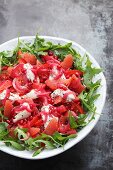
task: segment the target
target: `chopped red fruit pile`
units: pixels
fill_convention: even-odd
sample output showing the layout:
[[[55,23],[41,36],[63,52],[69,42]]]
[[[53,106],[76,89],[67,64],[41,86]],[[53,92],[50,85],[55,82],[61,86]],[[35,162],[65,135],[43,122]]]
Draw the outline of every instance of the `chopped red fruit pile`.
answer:
[[[78,114],[83,114],[84,112],[83,108],[82,108],[80,100],[78,96],[85,88],[85,87],[82,83],[83,72],[73,69],[73,56],[70,54],[65,57],[63,61],[60,61],[57,56],[49,52],[48,55],[41,56],[42,62],[41,62],[33,55],[27,52],[21,52],[19,49],[18,54],[18,63],[12,67],[8,66],[2,66],[2,72],[0,75],[0,107],[4,109],[4,116],[8,118],[6,121],[8,123],[8,127],[11,136],[15,136],[13,132],[16,127],[27,128],[30,136],[33,137],[41,133],[44,133],[49,135],[53,135],[56,131],[60,133],[69,135],[71,134],[75,134],[76,130],[71,128],[68,117],[69,117],[69,111],[71,111],[73,117],[77,118]]]

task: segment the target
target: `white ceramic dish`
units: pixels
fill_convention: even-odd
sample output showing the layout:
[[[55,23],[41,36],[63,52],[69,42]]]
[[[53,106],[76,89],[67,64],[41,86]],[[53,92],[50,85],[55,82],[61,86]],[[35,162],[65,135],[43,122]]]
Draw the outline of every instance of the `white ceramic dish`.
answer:
[[[95,103],[95,104],[97,108],[97,113],[99,113],[95,115],[95,119],[92,121],[85,127],[79,132],[77,137],[67,142],[64,148],[59,148],[51,150],[45,150],[38,155],[39,156],[33,157],[32,156],[32,152],[26,151],[18,151],[8,147],[3,144],[0,146],[0,150],[7,153],[21,158],[30,159],[42,159],[51,157],[61,153],[65,151],[73,146],[79,142],[89,134],[89,133],[94,127],[99,119],[101,113],[105,102],[106,94],[106,81],[104,76],[103,73],[100,73],[97,77],[102,80],[101,82],[101,86],[98,90],[98,92],[100,95],[100,96],[96,102]],[[72,42],[73,46],[82,56],[86,53],[87,53],[90,59],[95,67],[100,67],[96,60],[83,48],[78,44],[72,41],[60,38],[53,37],[49,36],[40,36],[43,38],[48,41],[53,41],[51,42],[57,43],[66,44],[64,43]],[[16,38],[4,43],[1,45],[0,46],[0,51],[7,50],[11,50],[15,48],[17,44],[18,39]],[[20,37],[21,40],[25,40],[27,42],[31,42],[33,41],[35,37],[33,36],[26,36],[24,37]]]

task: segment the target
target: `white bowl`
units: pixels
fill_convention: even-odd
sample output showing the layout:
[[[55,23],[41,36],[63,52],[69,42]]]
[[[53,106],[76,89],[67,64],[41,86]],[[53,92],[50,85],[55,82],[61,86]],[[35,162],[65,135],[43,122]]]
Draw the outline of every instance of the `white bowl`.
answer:
[[[59,148],[51,150],[45,150],[40,153],[40,154],[35,157],[32,157],[32,153],[34,152],[24,151],[18,151],[8,147],[3,144],[0,146],[0,150],[7,153],[21,158],[30,159],[42,159],[54,156],[59,154],[65,151],[73,146],[79,142],[86,137],[89,133],[94,127],[98,121],[104,105],[106,96],[106,81],[104,76],[103,73],[101,73],[97,76],[100,80],[101,78],[101,86],[98,90],[98,92],[100,95],[100,96],[95,103],[95,105],[97,108],[97,113],[99,113],[95,115],[95,119],[90,122],[90,123],[79,132],[77,137],[69,141],[65,144],[64,148]],[[94,66],[99,68],[100,67],[96,60],[82,47],[78,44],[72,41],[61,38],[54,37],[48,36],[40,36],[43,38],[48,41],[52,41],[54,43],[59,43],[64,44],[70,42],[72,42],[73,48],[75,49],[83,56],[85,53],[88,54],[88,55]],[[7,50],[11,50],[15,48],[17,44],[18,40],[19,39],[15,38],[0,45],[0,51]],[[27,42],[33,42],[33,41],[35,37],[33,36],[23,36],[25,37],[20,37],[21,40],[25,40]]]

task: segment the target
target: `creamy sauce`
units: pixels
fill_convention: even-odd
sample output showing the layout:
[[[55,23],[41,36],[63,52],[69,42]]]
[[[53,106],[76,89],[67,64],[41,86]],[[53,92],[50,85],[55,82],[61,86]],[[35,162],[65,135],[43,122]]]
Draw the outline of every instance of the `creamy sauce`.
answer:
[[[25,110],[21,111],[16,113],[18,114],[14,117],[13,122],[15,123],[20,120],[28,118],[31,114],[31,113]]]
[[[58,96],[59,96],[63,97],[66,92],[67,91],[65,91],[61,89],[56,89],[51,95],[52,98],[54,98]]]
[[[30,109],[30,107],[28,103],[26,102],[25,102],[21,105],[28,107],[26,108]]]
[[[29,98],[34,99],[38,98],[38,96],[36,90],[32,89],[30,92],[23,96],[23,98]]]
[[[50,105],[42,106],[41,111],[47,112],[48,114],[49,110],[49,109],[51,105],[49,104]]]
[[[65,75],[63,73],[62,76],[59,78],[63,79],[66,79]]]
[[[5,90],[1,93],[0,94],[0,100],[3,100],[5,98],[6,94],[6,90]]]
[[[21,98],[18,94],[10,93],[9,99],[13,101],[15,101],[21,99]]]
[[[52,119],[53,118],[48,116],[46,123],[44,125],[45,129],[47,127],[49,123]]]
[[[33,68],[31,64],[27,63],[28,64],[24,64],[24,69],[26,69],[26,73],[27,79],[33,82],[35,78],[35,76],[33,72],[30,70]]]
[[[58,74],[58,71],[56,66],[54,66],[52,70],[52,72],[49,77],[49,80],[53,80]]]
[[[73,102],[71,101],[75,100],[75,96],[73,94],[69,94],[67,97],[67,102]]]
[[[50,121],[54,118],[56,118],[58,121],[58,118],[52,115],[52,117],[48,116],[47,119],[46,123],[44,125],[45,129],[47,127]],[[45,115],[42,115],[42,119],[45,120]]]
[[[63,99],[64,94],[69,93],[67,96],[67,97],[66,101],[69,102],[73,102],[71,101],[75,100],[75,98],[74,94],[71,94],[73,93],[69,90],[63,91],[65,90],[60,89],[56,89],[51,95],[52,98],[54,98],[58,96],[62,97]]]

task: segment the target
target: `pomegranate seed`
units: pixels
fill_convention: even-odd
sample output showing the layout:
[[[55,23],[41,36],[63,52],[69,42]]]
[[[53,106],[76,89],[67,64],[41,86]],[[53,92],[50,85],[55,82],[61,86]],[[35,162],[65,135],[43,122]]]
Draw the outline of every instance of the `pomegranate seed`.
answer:
[[[31,115],[35,116],[37,114],[35,112]]]
[[[23,124],[24,121],[22,120],[21,119],[20,124]]]
[[[10,120],[6,120],[7,123],[10,124]]]
[[[24,119],[24,122],[27,123],[27,119]]]
[[[48,55],[51,56],[53,56],[54,55],[52,51],[48,51]]]
[[[23,125],[27,124],[25,123],[27,122],[23,122]]]
[[[30,121],[33,117],[34,116],[30,116]]]
[[[58,59],[58,57],[56,56],[53,57],[56,59]]]

